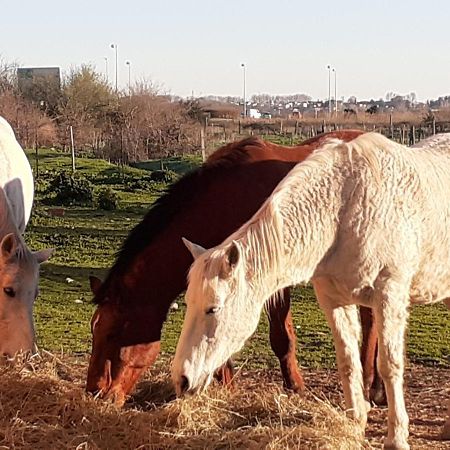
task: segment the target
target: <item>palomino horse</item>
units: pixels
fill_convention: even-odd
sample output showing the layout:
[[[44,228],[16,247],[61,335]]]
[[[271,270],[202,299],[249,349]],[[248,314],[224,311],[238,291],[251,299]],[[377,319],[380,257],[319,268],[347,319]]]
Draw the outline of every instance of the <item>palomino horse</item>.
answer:
[[[369,406],[364,397],[358,343],[361,330],[356,304],[373,308],[379,340],[379,369],[386,388],[388,404],[388,432],[384,447],[392,449],[408,449],[408,419],[403,394],[404,338],[410,304],[450,301],[450,204],[447,199],[450,188],[450,152],[435,145],[411,150],[375,133],[367,133],[347,143],[337,140],[326,144],[303,163],[297,165],[279,185],[260,209],[249,221],[217,247],[205,251],[188,242],[195,259],[190,271],[186,297],[187,311],[172,367],[172,376],[178,393],[201,389],[211,381],[211,373],[241,347],[255,330],[266,299],[287,286],[312,281],[321,307],[326,315],[334,337],[338,366],[348,410],[364,429]],[[450,416],[445,425],[443,436],[450,438]]]
[[[38,292],[38,278],[39,264],[49,258],[52,250],[45,250],[33,253],[28,249],[21,235],[24,231],[30,216],[34,192],[33,177],[29,163],[8,122],[0,116],[0,354],[11,357],[19,351],[33,350],[35,346],[35,336],[33,318],[33,304]]]
[[[52,250],[44,250],[32,253],[26,245],[15,223],[15,217],[4,190],[0,187],[0,318],[0,355],[12,357],[19,351],[33,351],[35,347],[35,335],[33,317],[33,305],[38,292],[39,264],[47,260],[51,254]]]
[[[186,287],[186,276],[191,260],[189,253],[181,243],[181,237],[186,236],[206,246],[216,245],[253,215],[279,182],[298,162],[304,159],[328,138],[338,137],[346,141],[360,135],[362,131],[340,131],[319,136],[292,148],[275,145],[253,138],[228,145],[215,152],[201,168],[187,175],[171,186],[168,192],[156,202],[139,225],[135,227],[124,243],[116,261],[103,284],[91,276],[91,284],[97,309],[92,319],[93,344],[87,379],[87,390],[122,403],[145,369],[153,363],[159,353],[161,330],[171,303]],[[269,306],[271,346],[280,361],[285,387],[300,391],[304,385],[295,357],[295,338],[290,311],[289,289],[286,289],[275,313]],[[225,374],[225,380],[229,379],[232,374]]]

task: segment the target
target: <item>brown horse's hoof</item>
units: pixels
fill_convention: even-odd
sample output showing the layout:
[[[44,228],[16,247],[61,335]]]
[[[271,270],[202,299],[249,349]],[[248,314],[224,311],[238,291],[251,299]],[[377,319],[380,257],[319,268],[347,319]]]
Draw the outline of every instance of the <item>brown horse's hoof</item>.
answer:
[[[283,386],[286,391],[296,393],[301,393],[305,391],[305,384],[303,378],[298,373],[294,375],[292,374],[283,378]]]
[[[380,385],[375,388],[370,389],[369,398],[370,402],[378,406],[387,406],[387,400],[386,393],[384,387],[384,385]]]
[[[284,385],[285,386],[283,386],[286,391],[294,393],[302,393],[305,391],[305,387],[304,383],[294,382],[296,383],[290,383],[288,386],[285,382]]]

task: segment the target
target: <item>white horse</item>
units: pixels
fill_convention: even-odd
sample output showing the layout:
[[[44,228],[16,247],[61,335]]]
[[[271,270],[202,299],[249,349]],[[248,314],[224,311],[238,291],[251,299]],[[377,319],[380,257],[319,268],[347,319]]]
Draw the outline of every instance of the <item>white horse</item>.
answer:
[[[358,343],[361,329],[356,304],[373,307],[379,338],[379,368],[386,387],[388,403],[388,431],[385,448],[408,449],[408,418],[403,397],[404,339],[410,303],[433,303],[450,298],[450,152],[439,145],[410,150],[375,133],[367,133],[346,144],[337,140],[327,143],[304,162],[296,166],[280,184],[254,217],[220,245],[208,251],[187,241],[195,260],[189,274],[189,283],[186,295],[187,311],[172,367],[173,380],[178,394],[184,391],[196,391],[210,383],[214,370],[240,349],[256,328],[265,299],[287,286],[312,281],[320,304],[326,315],[334,337],[338,365],[348,411],[365,427],[368,409],[363,393]],[[450,417],[443,429],[447,438],[450,430]]]
[[[51,257],[52,250],[44,250],[33,253],[29,250],[21,236],[30,217],[34,191],[31,169],[27,159],[22,149],[16,140],[12,129],[6,120],[0,117],[0,355],[13,356],[19,351],[35,350],[35,335],[33,317],[33,305],[38,292],[38,284],[39,264]]]
[[[9,123],[0,115],[0,187],[4,189],[10,203],[16,225],[21,233],[23,233],[30,217],[33,202],[34,192],[34,181],[30,165],[27,158],[20,145],[17,141],[13,130]]]

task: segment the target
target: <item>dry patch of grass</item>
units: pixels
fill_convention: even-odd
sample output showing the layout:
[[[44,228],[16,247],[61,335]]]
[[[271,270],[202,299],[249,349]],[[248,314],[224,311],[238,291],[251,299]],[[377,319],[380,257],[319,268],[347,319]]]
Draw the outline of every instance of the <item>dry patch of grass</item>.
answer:
[[[121,410],[92,398],[83,392],[86,361],[47,354],[30,360],[0,367],[0,448],[66,449],[170,449],[175,448],[198,449],[254,448],[261,449],[295,448],[310,449],[355,449],[369,446],[362,441],[358,427],[328,403],[314,398],[303,398],[297,395],[286,395],[277,384],[252,377],[240,380],[232,391],[215,386],[203,394],[183,399],[174,399],[167,370],[154,370],[149,388],[140,390],[131,403]]]

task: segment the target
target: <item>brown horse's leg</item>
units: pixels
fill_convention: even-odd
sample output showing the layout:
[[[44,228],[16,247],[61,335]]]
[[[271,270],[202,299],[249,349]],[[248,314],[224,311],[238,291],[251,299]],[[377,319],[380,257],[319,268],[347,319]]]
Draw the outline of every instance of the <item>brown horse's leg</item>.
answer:
[[[362,329],[361,361],[363,369],[363,373],[364,391],[366,399],[372,401],[379,406],[387,404],[387,400],[383,382],[378,372],[377,367],[378,340],[376,328],[371,308],[360,307],[360,314]]]
[[[218,369],[216,371],[214,375],[217,380],[221,383],[226,386],[230,386],[232,383],[234,372],[233,364],[231,359],[230,358],[227,362]]]
[[[267,313],[269,318],[270,330],[270,340],[272,349],[279,360],[285,388],[297,392],[305,390],[304,381],[296,359],[296,338],[290,308],[290,289],[286,288],[283,292],[280,298],[273,299],[269,299],[267,303]]]

